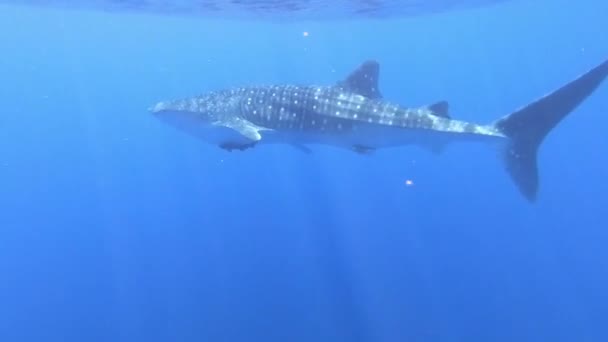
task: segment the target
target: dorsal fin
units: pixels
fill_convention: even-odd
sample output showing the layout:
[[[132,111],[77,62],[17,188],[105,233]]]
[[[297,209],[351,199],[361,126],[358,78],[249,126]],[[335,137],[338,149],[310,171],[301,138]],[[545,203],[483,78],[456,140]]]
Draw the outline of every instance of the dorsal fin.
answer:
[[[431,111],[433,115],[441,117],[448,119],[452,119],[451,118],[449,114],[449,105],[447,101],[441,101],[436,103],[435,103],[428,106],[427,108]]]
[[[339,82],[337,85],[347,91],[353,92],[372,99],[378,99],[383,98],[378,88],[379,68],[379,63],[374,60],[368,60],[363,63],[356,69],[345,79]]]

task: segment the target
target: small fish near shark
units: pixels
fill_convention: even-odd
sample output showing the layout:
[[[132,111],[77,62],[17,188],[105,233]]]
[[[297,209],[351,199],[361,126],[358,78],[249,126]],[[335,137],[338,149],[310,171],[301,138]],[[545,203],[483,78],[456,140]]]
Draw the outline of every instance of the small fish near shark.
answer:
[[[379,149],[409,145],[419,145],[436,153],[449,143],[475,141],[498,145],[508,173],[521,194],[530,202],[536,201],[539,183],[537,152],[544,139],[555,126],[596,90],[608,75],[608,59],[600,64],[556,90],[489,124],[481,124],[452,119],[448,111],[448,104],[445,100],[426,106],[410,108],[386,101],[378,88],[379,64],[373,59],[363,63],[346,78],[331,85],[287,85],[253,86],[220,90],[192,97],[158,103],[149,109],[158,119],[200,139],[229,151],[238,150],[242,151],[267,143],[289,144],[309,153],[309,145],[320,144],[343,148],[362,154],[368,154]]]

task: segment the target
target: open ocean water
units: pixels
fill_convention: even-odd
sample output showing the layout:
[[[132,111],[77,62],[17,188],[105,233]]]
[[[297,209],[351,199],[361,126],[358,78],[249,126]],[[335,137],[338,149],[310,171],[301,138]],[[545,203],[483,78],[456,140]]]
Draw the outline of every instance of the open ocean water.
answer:
[[[340,81],[365,60],[374,59],[380,63],[380,89],[386,99],[412,108],[447,99],[453,118],[482,123],[491,122],[565,84],[608,58],[608,2],[596,0],[430,1],[175,1],[0,1],[0,341],[227,341],[366,341],[501,341],[608,342],[608,225],[606,220],[608,159],[608,81],[548,134],[539,151],[540,188],[536,202],[526,202],[508,176],[496,149],[480,143],[451,144],[439,155],[412,145],[361,156],[348,150],[317,146],[308,154],[288,145],[258,146],[250,150],[227,152],[156,121],[147,110],[153,103],[233,86],[282,83],[331,84]]]

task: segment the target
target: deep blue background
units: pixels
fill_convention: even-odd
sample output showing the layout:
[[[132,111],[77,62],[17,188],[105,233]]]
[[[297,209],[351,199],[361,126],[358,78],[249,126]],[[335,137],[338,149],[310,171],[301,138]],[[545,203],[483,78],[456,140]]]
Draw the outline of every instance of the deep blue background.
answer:
[[[0,7],[0,341],[608,341],[608,231],[606,227],[608,84],[604,85],[548,136],[540,151],[541,187],[537,204],[525,202],[506,175],[495,150],[479,144],[453,145],[440,156],[412,147],[382,151],[370,157],[319,146],[310,156],[288,146],[270,146],[232,154],[198,141],[153,119],[145,110],[155,102],[233,85],[260,83],[333,83],[370,57],[381,62],[380,88],[387,99],[412,106],[449,99],[453,117],[487,123],[551,91],[608,57],[607,1],[554,1],[519,1],[496,7],[417,18],[368,21],[274,23],[211,21],[154,16]],[[403,185],[410,178],[415,186]]]

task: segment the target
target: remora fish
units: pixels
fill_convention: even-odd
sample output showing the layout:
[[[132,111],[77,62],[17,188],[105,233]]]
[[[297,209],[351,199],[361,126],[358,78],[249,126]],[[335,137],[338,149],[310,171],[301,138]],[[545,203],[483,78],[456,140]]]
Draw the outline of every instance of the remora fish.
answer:
[[[378,88],[379,64],[372,59],[363,63],[345,79],[332,85],[317,86],[311,85],[304,86],[290,85],[256,86],[227,89],[188,98],[156,103],[150,110],[159,119],[201,139],[230,151],[234,149],[243,150],[265,143],[287,143],[309,152],[307,145],[322,144],[343,147],[359,153],[369,153],[377,149],[415,144],[439,152],[446,144],[457,141],[476,141],[500,144],[507,171],[523,196],[531,202],[536,201],[539,179],[537,161],[537,151],[546,135],[593,92],[608,75],[608,60],[547,95],[489,124],[479,124],[452,119],[448,113],[448,104],[444,101],[417,108],[406,108],[384,100]]]

